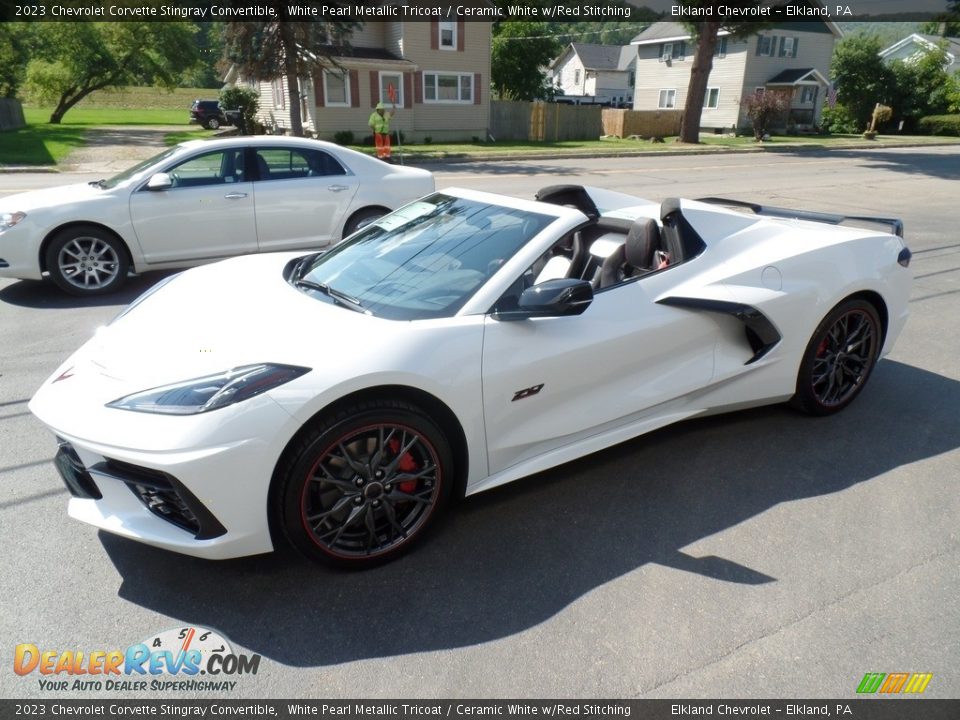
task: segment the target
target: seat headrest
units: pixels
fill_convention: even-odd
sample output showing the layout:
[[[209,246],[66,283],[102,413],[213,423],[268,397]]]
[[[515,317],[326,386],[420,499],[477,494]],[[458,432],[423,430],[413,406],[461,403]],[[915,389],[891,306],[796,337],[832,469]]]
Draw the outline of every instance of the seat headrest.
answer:
[[[655,220],[648,218],[643,218],[634,222],[627,236],[625,243],[625,260],[628,265],[641,269],[651,269],[653,262],[654,253],[660,244],[660,232],[659,227]]]

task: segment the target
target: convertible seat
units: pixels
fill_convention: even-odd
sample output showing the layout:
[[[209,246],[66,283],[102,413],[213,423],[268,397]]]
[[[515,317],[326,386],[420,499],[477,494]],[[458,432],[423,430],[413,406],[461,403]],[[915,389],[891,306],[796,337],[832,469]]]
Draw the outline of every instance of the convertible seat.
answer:
[[[615,285],[628,278],[644,274],[652,271],[655,251],[660,247],[661,240],[659,227],[654,219],[644,218],[634,222],[630,229],[625,242],[606,258],[601,268],[599,287],[601,289]]]

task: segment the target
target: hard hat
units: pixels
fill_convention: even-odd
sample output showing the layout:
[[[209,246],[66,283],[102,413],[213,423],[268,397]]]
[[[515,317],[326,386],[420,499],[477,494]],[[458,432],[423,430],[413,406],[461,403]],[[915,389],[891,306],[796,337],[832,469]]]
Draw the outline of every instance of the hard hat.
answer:
[[[375,109],[378,110],[384,110],[385,108],[384,104],[382,102],[378,102]]]

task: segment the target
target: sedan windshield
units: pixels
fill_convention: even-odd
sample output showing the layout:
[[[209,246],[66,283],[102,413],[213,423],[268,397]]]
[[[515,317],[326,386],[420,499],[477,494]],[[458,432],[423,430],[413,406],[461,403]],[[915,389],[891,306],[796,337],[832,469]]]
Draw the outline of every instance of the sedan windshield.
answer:
[[[111,189],[138,175],[148,168],[168,158],[181,149],[179,146],[166,150],[145,160],[106,180],[100,181],[99,186],[106,189]]]
[[[464,199],[438,193],[406,206],[370,225],[329,252],[311,259],[290,280],[302,290],[327,299],[343,298],[356,309],[385,318],[407,320],[453,316],[488,278],[532,238],[554,220],[552,216]]]

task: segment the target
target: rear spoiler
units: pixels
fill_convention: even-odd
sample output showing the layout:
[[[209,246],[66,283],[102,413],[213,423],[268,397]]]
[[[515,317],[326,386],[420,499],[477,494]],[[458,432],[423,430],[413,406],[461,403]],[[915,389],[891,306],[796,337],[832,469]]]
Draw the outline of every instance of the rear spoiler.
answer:
[[[762,205],[755,203],[744,201],[713,197],[697,198],[698,202],[750,209],[755,214],[783,218],[796,219],[838,225],[848,221],[855,221],[873,223],[888,226],[893,233],[902,238],[904,234],[903,220],[895,218],[889,218],[862,216],[844,215],[798,210]]]

